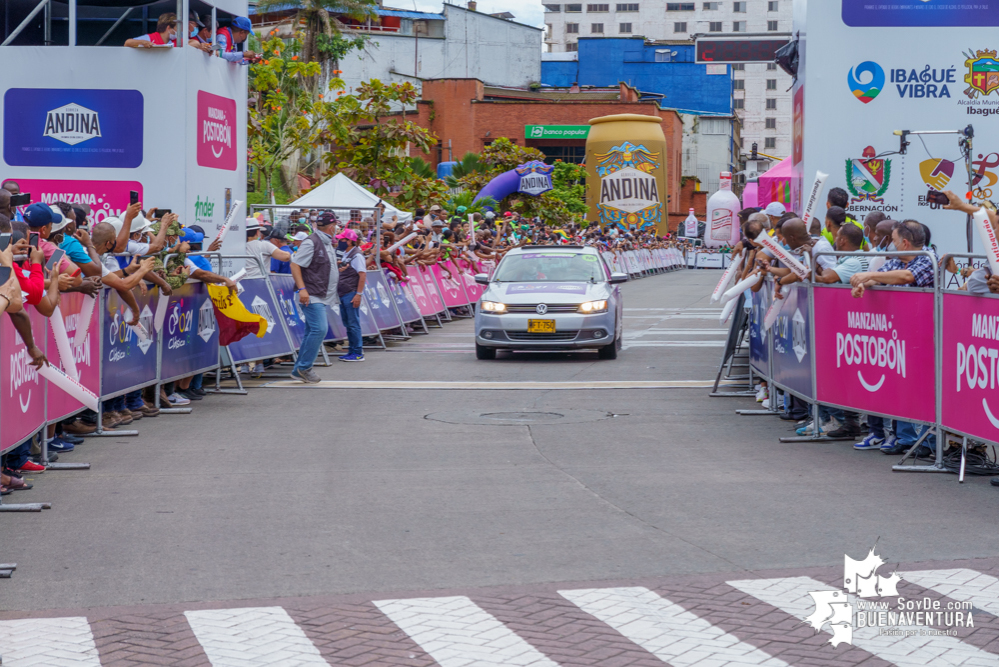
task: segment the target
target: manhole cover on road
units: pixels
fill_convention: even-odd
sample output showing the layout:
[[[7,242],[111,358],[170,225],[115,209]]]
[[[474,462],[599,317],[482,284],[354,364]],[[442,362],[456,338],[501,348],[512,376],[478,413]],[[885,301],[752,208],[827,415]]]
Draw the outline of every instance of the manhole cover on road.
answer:
[[[563,409],[558,412],[532,411],[528,410],[495,412],[467,411],[461,411],[434,413],[426,415],[426,419],[448,423],[457,424],[490,425],[543,425],[566,424],[594,421],[610,418],[615,415],[604,411],[567,409]]]

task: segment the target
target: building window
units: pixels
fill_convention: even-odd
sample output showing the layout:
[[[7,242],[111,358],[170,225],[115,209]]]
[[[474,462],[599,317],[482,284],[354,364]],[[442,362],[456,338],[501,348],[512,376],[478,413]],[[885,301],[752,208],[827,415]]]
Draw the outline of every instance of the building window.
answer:
[[[770,31],[778,31],[778,21],[774,20],[769,20],[771,21],[767,21],[767,30]]]
[[[564,6],[567,13],[578,13],[582,12],[582,4],[568,4]]]
[[[671,62],[671,51],[667,49],[662,50],[656,50],[655,55],[655,62]]]
[[[703,135],[723,135],[728,134],[728,126],[730,122],[726,119],[722,118],[702,118],[699,123],[699,133]]]
[[[628,34],[632,33],[632,23],[619,23],[619,34]]]
[[[602,34],[604,31],[604,23],[591,23],[591,34]]]
[[[773,71],[777,70],[777,66],[776,63],[767,63],[767,70],[769,71]]]
[[[733,12],[738,13],[746,13],[746,1],[741,1],[739,2],[733,2]]]
[[[694,11],[695,7],[695,3],[667,3],[666,7],[666,11]]]
[[[578,50],[578,44],[575,42],[570,42],[566,44],[566,52],[577,52]]]
[[[566,34],[579,34],[579,23],[567,23],[565,26]]]
[[[735,63],[731,65],[733,71],[745,71],[745,63]]]
[[[765,129],[776,129],[776,118],[769,117],[765,119]]]
[[[773,98],[766,98],[766,110],[777,110],[777,100]]]
[[[744,109],[744,104],[745,100],[741,98],[733,99],[733,108],[739,110]]]
[[[777,0],[768,0],[768,12],[777,12],[778,10],[779,4]]]
[[[733,27],[732,31],[737,33],[742,32],[746,32],[746,21],[733,21]]]
[[[580,164],[584,163],[585,153],[585,146],[541,146],[536,148],[545,154],[545,162],[552,164],[558,161]]]
[[[722,22],[709,22],[709,32],[722,32]]]
[[[687,33],[687,22],[675,22],[673,28],[673,33]]]
[[[552,24],[546,24],[547,39],[552,39],[553,37],[553,31]]]
[[[745,81],[741,79],[734,79],[732,83],[733,83],[733,90],[745,90]]]
[[[776,79],[767,79],[766,85],[766,89],[769,90],[776,90],[777,88],[777,83]]]
[[[546,12],[561,12],[561,4],[545,4],[544,6]]]
[[[715,11],[720,9],[721,2],[703,2],[703,11]]]
[[[635,3],[622,4],[620,3],[616,5],[616,11],[621,12],[639,12],[639,4]]]
[[[587,12],[609,12],[609,4],[587,4]]]
[[[765,139],[764,148],[767,149],[776,149],[776,137],[766,137]]]

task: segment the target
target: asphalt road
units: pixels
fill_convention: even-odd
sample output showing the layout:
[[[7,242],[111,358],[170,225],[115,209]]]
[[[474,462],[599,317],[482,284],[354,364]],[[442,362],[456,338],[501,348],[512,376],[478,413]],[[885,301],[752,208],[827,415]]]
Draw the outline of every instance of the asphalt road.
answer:
[[[32,514],[0,514],[0,562],[18,562],[14,578],[0,581],[3,617],[39,610],[360,594],[374,600],[381,593],[654,578],[715,572],[742,579],[764,570],[838,566],[846,552],[860,558],[875,543],[893,559],[909,563],[999,556],[999,533],[994,529],[999,492],[977,477],[959,487],[954,476],[891,473],[892,457],[855,451],[846,443],[780,444],[791,427],[772,417],[736,417],[735,408],[754,406],[752,399],[709,398],[705,388],[582,390],[488,390],[288,388],[253,387],[248,396],[209,396],[189,415],[166,415],[137,422],[141,437],[92,439],[62,460],[91,462],[92,471],[47,473],[34,479],[35,489],[4,500],[52,502],[53,510]],[[518,354],[478,362],[472,352],[471,321],[460,321],[385,351],[369,351],[365,363],[316,368],[326,380],[477,381],[712,380],[725,336],[708,296],[720,274],[715,271],[682,271],[624,285],[627,344],[617,361],[599,361],[594,354]],[[525,424],[523,413],[562,413]],[[501,425],[470,424],[484,414]]]

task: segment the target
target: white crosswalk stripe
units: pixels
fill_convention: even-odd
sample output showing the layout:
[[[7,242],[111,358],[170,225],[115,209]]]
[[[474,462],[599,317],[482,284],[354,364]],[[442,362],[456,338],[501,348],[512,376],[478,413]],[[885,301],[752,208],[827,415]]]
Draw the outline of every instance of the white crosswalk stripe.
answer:
[[[0,652],[5,667],[100,667],[100,660],[89,623],[85,617],[66,617],[60,618],[22,619],[0,622]]]
[[[468,598],[463,596],[376,601],[375,605],[443,667],[486,667],[491,665],[510,667],[559,667],[556,663],[545,656]]]
[[[900,667],[923,667],[930,665],[989,667],[999,667],[999,656],[982,650],[957,638],[949,636],[922,635],[906,636],[882,635],[878,627],[855,628],[852,640],[853,645]],[[815,591],[832,590],[830,586],[809,577],[729,581],[728,584],[793,616],[803,620],[814,611],[814,603],[808,592]],[[903,572],[903,578],[909,578]]]
[[[248,608],[213,610],[189,611],[184,614],[213,667],[329,667],[328,663],[322,658],[318,650],[284,609],[280,607],[252,607]]]
[[[674,667],[744,667],[750,665],[763,665],[767,667],[787,667],[787,663],[771,656],[727,633],[669,600],[644,587],[590,589],[559,591],[561,595],[595,617],[614,628],[627,638]]]
[[[941,570],[909,571],[900,573],[903,579],[946,596],[956,601],[969,602],[977,608],[999,617],[999,579],[968,569],[945,569]]]

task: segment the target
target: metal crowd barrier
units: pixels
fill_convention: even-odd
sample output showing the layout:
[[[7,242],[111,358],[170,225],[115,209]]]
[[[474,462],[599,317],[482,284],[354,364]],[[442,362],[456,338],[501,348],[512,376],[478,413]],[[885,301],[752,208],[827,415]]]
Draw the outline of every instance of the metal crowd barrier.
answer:
[[[820,284],[813,281],[788,286],[776,320],[769,331],[764,328],[763,317],[772,300],[773,281],[769,278],[754,296],[749,316],[749,354],[752,371],[771,386],[813,405],[812,417],[817,417],[817,406],[846,410],[921,426],[923,431],[892,470],[910,472],[949,472],[943,464],[943,451],[948,433],[962,438],[962,458],[958,480],[963,481],[968,438],[999,445],[999,399],[995,395],[999,379],[999,294],[978,295],[946,285],[948,273],[943,269],[950,259],[985,260],[985,256],[965,254],[945,255],[940,261],[929,251],[884,253],[840,252],[817,253],[815,257],[894,257],[927,256],[934,265],[934,288],[878,286],[866,289],[862,298],[853,298],[849,283]],[[930,463],[905,465],[930,434],[936,435],[935,457]],[[769,410],[739,410],[739,414],[780,414],[773,404],[777,394],[772,391]],[[833,439],[819,434],[817,418],[814,435],[803,438],[780,438],[784,441]]]

